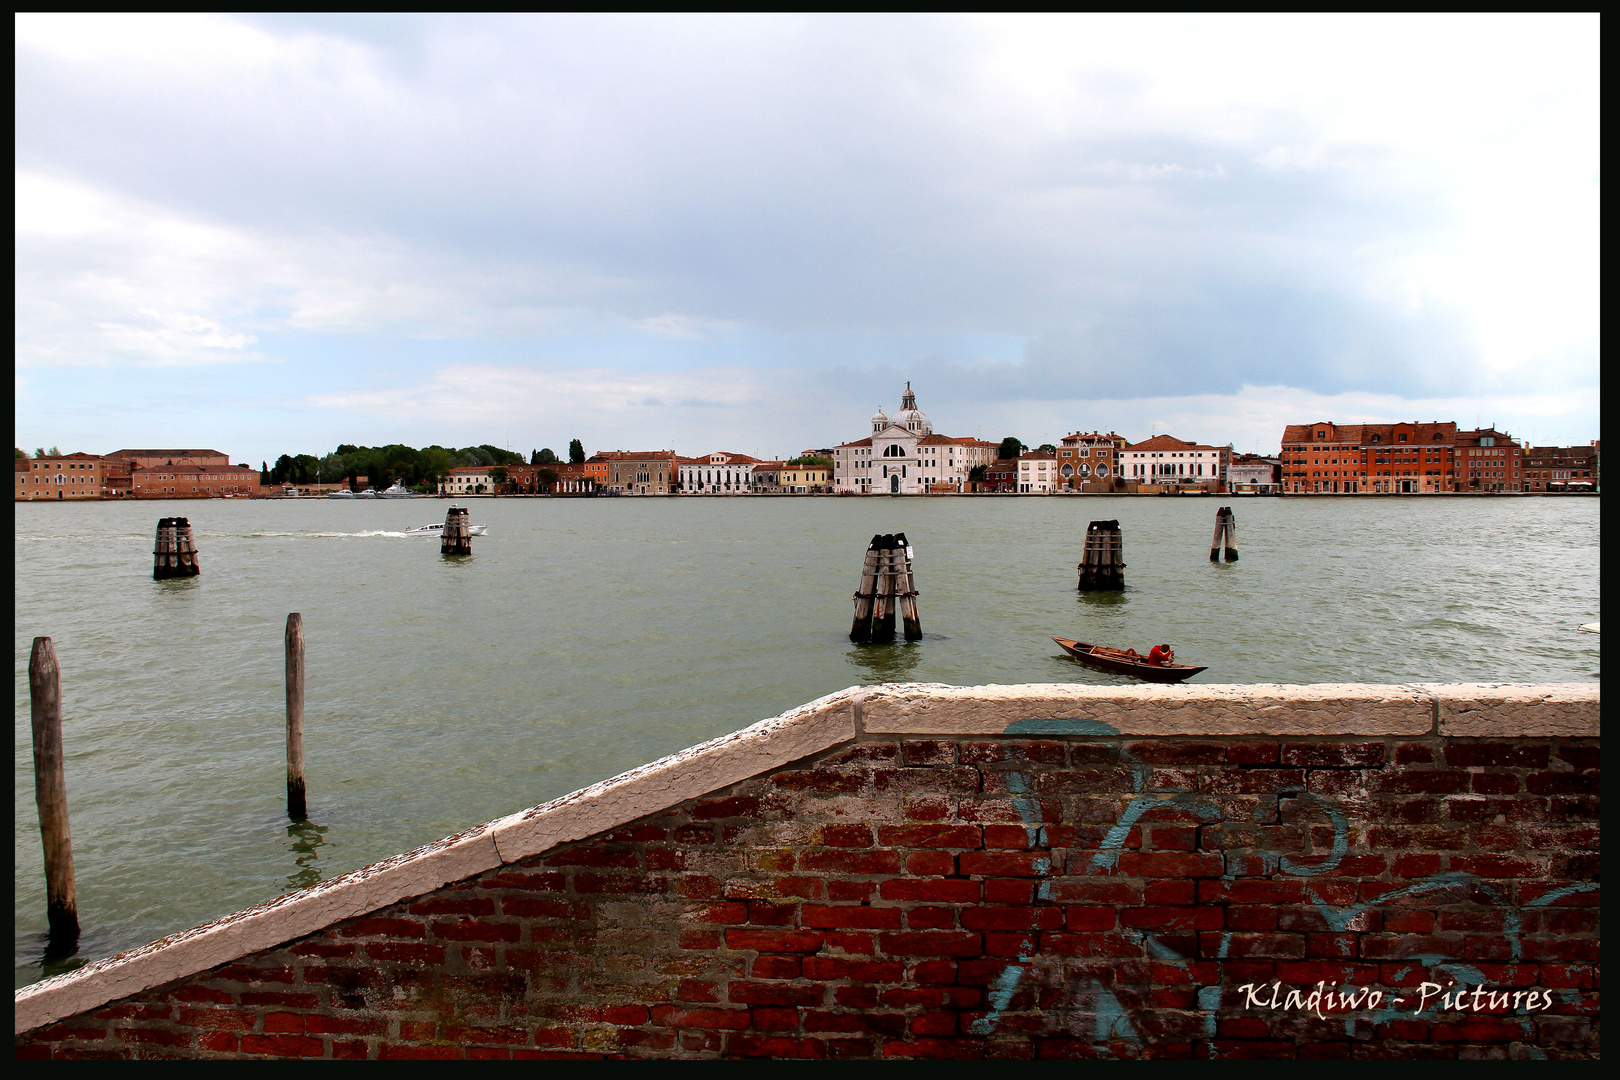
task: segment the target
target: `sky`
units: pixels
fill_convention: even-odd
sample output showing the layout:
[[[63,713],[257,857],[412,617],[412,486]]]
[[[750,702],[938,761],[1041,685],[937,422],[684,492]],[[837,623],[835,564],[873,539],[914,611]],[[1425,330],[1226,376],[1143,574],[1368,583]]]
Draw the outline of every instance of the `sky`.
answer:
[[[211,446],[249,463],[351,443],[615,449],[727,450],[774,457],[862,438],[876,409],[895,410],[908,379],[938,432],[1037,444],[1095,428],[1142,440],[1156,433],[1274,454],[1286,423],[1442,420],[1492,425],[1542,445],[1598,439],[1598,16],[925,17],[851,16],[138,16],[41,14],[16,16],[16,445],[101,453],[132,446]]]

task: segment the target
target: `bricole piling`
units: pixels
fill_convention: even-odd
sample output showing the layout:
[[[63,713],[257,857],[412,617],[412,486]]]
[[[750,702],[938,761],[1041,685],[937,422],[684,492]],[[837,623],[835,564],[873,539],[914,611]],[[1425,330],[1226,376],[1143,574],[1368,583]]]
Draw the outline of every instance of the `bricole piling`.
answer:
[[[1107,590],[1122,590],[1124,586],[1123,575],[1124,568],[1122,535],[1118,520],[1100,520],[1089,523],[1081,562],[1078,567],[1079,574],[1078,589],[1082,591]]]
[[[469,509],[453,506],[448,509],[441,541],[441,554],[447,556],[462,556],[471,555],[471,539]]]
[[[1235,544],[1235,520],[1231,507],[1222,507],[1217,510],[1215,529],[1209,556],[1210,561],[1216,562],[1223,546],[1224,537],[1224,557],[1227,562],[1237,561],[1239,557]]]
[[[59,670],[50,637],[34,638],[29,673],[36,795],[45,867],[49,952],[59,955],[72,951],[80,932],[77,911],[62,745]]]
[[[894,639],[897,612],[903,620],[905,640],[917,640],[922,636],[910,563],[910,550],[905,534],[878,534],[872,538],[866,554],[859,588],[854,597],[856,608],[850,639],[856,643],[889,642]]]
[[[153,576],[155,580],[197,576],[200,572],[200,565],[188,517],[160,518],[156,532]]]
[[[285,635],[286,729],[287,773],[287,814],[292,821],[306,820],[306,800],[303,729],[304,715],[304,667],[305,649],[301,613],[290,613],[287,620]]]

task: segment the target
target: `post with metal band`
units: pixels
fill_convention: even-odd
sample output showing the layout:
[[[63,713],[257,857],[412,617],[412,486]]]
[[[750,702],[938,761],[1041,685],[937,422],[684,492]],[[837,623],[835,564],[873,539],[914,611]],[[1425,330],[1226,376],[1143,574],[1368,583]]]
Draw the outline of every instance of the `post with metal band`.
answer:
[[[287,620],[285,638],[287,789],[287,814],[292,821],[306,820],[306,790],[305,786],[303,725],[304,721],[304,667],[305,649],[301,613],[290,613]]]
[[[50,953],[63,954],[73,951],[80,932],[77,909],[63,759],[59,669],[50,637],[35,637],[28,671],[29,675],[36,796],[44,856]]]

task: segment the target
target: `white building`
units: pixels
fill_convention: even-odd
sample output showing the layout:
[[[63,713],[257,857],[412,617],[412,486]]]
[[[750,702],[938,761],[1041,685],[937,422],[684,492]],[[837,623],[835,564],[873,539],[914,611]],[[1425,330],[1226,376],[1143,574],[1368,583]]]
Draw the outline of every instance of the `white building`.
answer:
[[[490,478],[491,466],[460,466],[451,469],[447,477],[441,483],[439,489],[440,493],[454,496],[491,493],[493,489],[492,482]]]
[[[908,494],[962,490],[969,472],[977,465],[994,463],[999,445],[970,438],[955,438],[934,433],[930,419],[917,408],[915,398],[908,381],[900,410],[892,418],[880,410],[871,420],[872,434],[866,438],[834,447],[834,492]]]
[[[1056,455],[1051,452],[1038,450],[1025,452],[1018,460],[1018,469],[1017,492],[1022,493],[1048,494],[1056,490],[1058,477]]]
[[[753,490],[754,470],[760,461],[744,454],[717,452],[691,459],[680,459],[678,467],[681,494],[746,494]]]
[[[1263,456],[1244,454],[1234,459],[1228,467],[1228,485],[1231,492],[1242,493],[1268,494],[1280,491],[1279,473],[1281,462],[1279,458],[1268,458]]]
[[[1232,448],[1190,443],[1167,435],[1157,435],[1143,442],[1129,445],[1119,451],[1119,473],[1128,482],[1181,486],[1200,486],[1212,491],[1224,491]]]

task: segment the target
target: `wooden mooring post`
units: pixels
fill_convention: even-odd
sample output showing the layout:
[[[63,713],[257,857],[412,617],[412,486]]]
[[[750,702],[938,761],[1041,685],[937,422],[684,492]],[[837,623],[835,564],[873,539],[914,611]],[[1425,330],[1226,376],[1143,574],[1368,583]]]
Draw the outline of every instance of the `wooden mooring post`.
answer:
[[[1224,544],[1224,557],[1226,562],[1238,561],[1239,556],[1235,544],[1235,520],[1231,507],[1222,507],[1217,510],[1215,529],[1209,556],[1210,561],[1217,561]]]
[[[441,554],[447,556],[460,556],[471,555],[471,539],[469,509],[453,506],[448,509],[441,541]]]
[[[307,818],[303,736],[305,679],[304,674],[305,647],[301,613],[290,613],[287,620],[285,635],[286,734],[287,770],[287,814],[292,821],[301,821]]]
[[[197,576],[200,572],[200,564],[188,517],[160,518],[157,528],[154,555],[154,580],[160,580],[172,578]]]
[[[1081,562],[1078,567],[1079,575],[1078,590],[1083,591],[1106,590],[1120,590],[1124,588],[1123,573],[1124,568],[1122,535],[1118,520],[1098,520],[1089,523]]]
[[[29,673],[36,798],[43,848],[47,896],[48,952],[55,954],[71,952],[80,935],[66,793],[62,741],[59,669],[50,637],[34,638]]]
[[[905,640],[916,640],[922,637],[911,565],[910,549],[904,533],[874,535],[866,553],[860,584],[855,597],[855,615],[849,638],[855,643],[888,642],[894,640],[897,612],[901,618]]]

